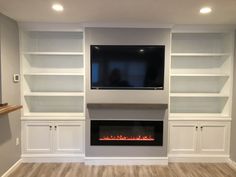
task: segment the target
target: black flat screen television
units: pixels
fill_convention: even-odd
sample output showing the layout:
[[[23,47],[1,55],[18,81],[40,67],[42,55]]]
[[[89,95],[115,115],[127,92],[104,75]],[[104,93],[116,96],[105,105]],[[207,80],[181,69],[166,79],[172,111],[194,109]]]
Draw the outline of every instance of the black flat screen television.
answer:
[[[90,45],[91,63],[91,89],[134,89],[157,90],[164,90],[164,76],[165,54],[165,45]]]

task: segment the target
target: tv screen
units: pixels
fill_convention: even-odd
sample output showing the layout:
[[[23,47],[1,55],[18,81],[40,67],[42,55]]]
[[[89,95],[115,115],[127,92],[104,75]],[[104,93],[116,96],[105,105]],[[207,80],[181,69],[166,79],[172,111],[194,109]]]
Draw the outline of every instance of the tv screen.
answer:
[[[163,90],[164,86],[164,72],[165,50],[165,46],[161,45],[109,45],[91,45],[90,49],[91,53],[91,89],[150,89]]]

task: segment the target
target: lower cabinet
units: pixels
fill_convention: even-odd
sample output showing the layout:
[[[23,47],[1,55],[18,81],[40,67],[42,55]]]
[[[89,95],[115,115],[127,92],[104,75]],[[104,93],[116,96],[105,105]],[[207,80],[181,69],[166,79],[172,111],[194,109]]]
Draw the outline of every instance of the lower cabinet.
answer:
[[[229,153],[229,146],[230,126],[230,122],[224,121],[169,121],[169,154],[190,154],[213,155],[225,155]]]
[[[84,139],[84,130],[83,126],[81,122],[72,122],[68,123],[62,122],[56,122],[54,125],[54,130],[55,134],[54,139],[54,143],[53,143],[55,146],[54,150],[58,153],[83,153]]]
[[[216,154],[214,153],[220,154],[224,154],[229,153],[229,145],[230,139],[229,141],[230,135],[230,123],[228,122],[200,122],[199,125],[199,150],[203,155],[203,153],[210,154]]]
[[[193,153],[197,152],[198,131],[197,129],[198,123],[199,122],[183,122],[177,121],[175,122],[170,122],[169,127],[169,137],[170,135],[169,142],[169,148],[171,153]]]
[[[84,121],[22,121],[22,142],[23,154],[84,154]]]

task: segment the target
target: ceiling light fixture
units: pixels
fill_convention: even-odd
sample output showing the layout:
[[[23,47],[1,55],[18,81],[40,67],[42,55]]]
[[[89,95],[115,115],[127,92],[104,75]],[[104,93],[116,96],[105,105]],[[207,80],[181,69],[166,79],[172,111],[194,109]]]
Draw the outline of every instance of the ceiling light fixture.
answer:
[[[64,8],[61,4],[57,3],[55,4],[53,4],[52,7],[53,10],[59,12],[61,12],[65,9]]]
[[[200,13],[203,14],[208,14],[212,12],[212,9],[209,7],[204,7],[200,9]]]

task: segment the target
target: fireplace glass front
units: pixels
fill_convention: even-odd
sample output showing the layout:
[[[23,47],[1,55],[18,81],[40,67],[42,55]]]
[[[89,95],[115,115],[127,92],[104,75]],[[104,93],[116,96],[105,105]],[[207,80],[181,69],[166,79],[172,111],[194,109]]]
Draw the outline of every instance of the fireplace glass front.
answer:
[[[102,120],[91,120],[91,145],[118,145],[122,146],[123,145],[146,146],[162,146],[163,142],[163,121],[126,121],[116,120],[112,121]]]

